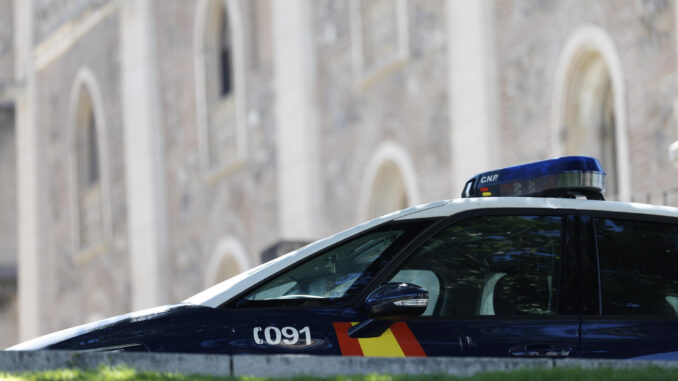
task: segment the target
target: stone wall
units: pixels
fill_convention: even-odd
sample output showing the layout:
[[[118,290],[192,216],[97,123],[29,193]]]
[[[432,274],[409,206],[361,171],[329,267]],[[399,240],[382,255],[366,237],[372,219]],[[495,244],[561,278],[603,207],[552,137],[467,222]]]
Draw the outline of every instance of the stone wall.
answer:
[[[0,13],[0,102],[2,99],[3,91],[3,87],[7,86],[9,81],[14,80],[14,36],[13,13],[13,0],[0,0],[0,9],[3,9]]]
[[[125,173],[123,111],[121,106],[120,19],[117,3],[106,0],[35,0],[35,38],[38,48],[36,124],[39,132],[39,170],[41,263],[38,284],[41,294],[43,333],[131,309],[130,267]],[[453,189],[450,104],[448,40],[453,32],[443,0],[372,1],[365,13],[350,0],[317,0],[309,1],[312,43],[307,59],[314,63],[313,111],[317,113],[320,216],[317,239],[353,225],[367,216],[360,199],[368,188],[367,167],[384,142],[402,148],[413,165],[419,202],[458,197],[460,189]],[[215,173],[202,168],[196,78],[196,39],[199,1],[167,0],[155,2],[154,38],[157,60],[164,185],[166,196],[170,302],[179,302],[216,280],[206,278],[209,266],[220,253],[216,251],[223,240],[241,243],[251,266],[259,263],[262,251],[280,241],[277,151],[276,94],[284,94],[284,89],[275,89],[273,17],[270,0],[238,1],[245,69],[244,156]],[[610,38],[620,61],[632,193],[637,201],[664,202],[659,192],[678,187],[675,171],[667,157],[667,146],[678,138],[674,103],[677,95],[675,1],[657,0],[618,3],[608,2],[537,0],[500,0],[492,2],[497,81],[498,162],[507,165],[548,158],[556,154],[550,142],[563,140],[553,122],[557,72],[566,43],[583,25],[599,28]],[[82,253],[75,242],[74,195],[70,137],[74,127],[69,115],[71,96],[76,78],[86,67],[100,88],[104,124],[107,186],[110,232],[98,251]],[[0,27],[0,89],[14,74],[12,0],[0,0]],[[0,247],[6,253],[17,247],[10,229],[2,229]],[[678,191],[666,201],[678,205]],[[3,206],[0,215],[12,215],[11,208]]]
[[[14,108],[0,105],[0,178],[5,179],[0,186],[0,323],[0,347],[5,347],[15,343],[17,339],[17,309],[16,305],[17,279],[17,240],[16,217],[17,210],[16,205],[17,201],[16,186],[16,169],[16,135],[14,121]]]
[[[277,241],[277,213],[275,165],[275,124],[273,118],[274,103],[272,80],[272,65],[269,2],[262,0],[241,2],[241,13],[246,50],[246,132],[247,148],[244,160],[231,168],[217,173],[206,173],[201,169],[196,109],[195,62],[193,53],[196,28],[196,2],[170,0],[157,7],[156,30],[162,111],[165,135],[166,174],[169,246],[171,262],[171,301],[177,302],[203,289],[208,265],[219,241],[225,237],[234,237],[243,244],[253,264],[259,264],[261,251]]]
[[[122,115],[120,105],[119,22],[118,13],[111,13],[80,38],[74,41],[74,45],[36,73],[37,98],[36,103],[36,123],[40,138],[40,196],[43,207],[40,211],[41,227],[44,232],[39,284],[41,294],[42,332],[48,332],[92,320],[126,312],[130,310],[129,260],[128,256],[125,174]],[[71,99],[78,75],[84,70],[92,74],[102,98],[103,125],[97,126],[106,146],[99,149],[100,155],[108,155],[100,160],[102,178],[108,177],[107,197],[102,197],[103,204],[111,211],[106,223],[110,228],[100,246],[94,251],[82,252],[73,236],[77,228],[73,213],[77,211],[75,191],[72,138],[76,128],[73,122]]]
[[[450,189],[449,119],[448,113],[445,33],[444,5],[442,1],[407,1],[407,35],[409,42],[406,56],[394,59],[375,71],[364,73],[354,67],[353,57],[356,41],[349,1],[313,1],[315,48],[317,67],[317,105],[319,113],[322,196],[324,204],[322,232],[328,234],[360,222],[358,200],[368,163],[380,144],[388,140],[402,146],[409,154],[415,168],[421,194],[420,202],[451,198],[458,193]]]
[[[17,82],[15,78],[14,33],[14,5],[12,0],[0,0],[0,62],[0,180],[0,218],[0,323],[0,347],[4,347],[14,344],[18,339],[17,288],[17,252],[18,248],[17,229],[16,133],[14,105],[12,101],[12,93],[17,89]]]
[[[508,165],[546,158],[553,155],[548,143],[552,137],[553,102],[558,64],[568,38],[583,26],[601,27],[611,39],[621,62],[625,94],[624,107],[630,164],[631,189],[634,200],[646,202],[648,192],[653,203],[662,203],[661,190],[678,187],[675,171],[667,156],[668,145],[678,137],[673,103],[677,95],[676,78],[675,2],[659,0],[617,3],[581,1],[566,2],[548,1],[517,1],[501,0],[496,3],[496,34],[501,118],[502,162]],[[674,205],[678,203],[677,195],[670,200]]]
[[[16,215],[17,211],[16,206],[17,199],[16,190],[16,181],[10,180],[16,178],[16,136],[14,122],[14,108],[6,106],[4,107],[0,106],[0,178],[7,179],[0,187],[0,265],[16,264],[17,237],[16,220]]]
[[[88,16],[94,10],[111,0],[33,0],[34,6],[33,8],[35,20],[34,27],[35,25],[34,36],[35,42],[38,43],[48,37],[53,33],[61,26],[70,22],[73,22]]]

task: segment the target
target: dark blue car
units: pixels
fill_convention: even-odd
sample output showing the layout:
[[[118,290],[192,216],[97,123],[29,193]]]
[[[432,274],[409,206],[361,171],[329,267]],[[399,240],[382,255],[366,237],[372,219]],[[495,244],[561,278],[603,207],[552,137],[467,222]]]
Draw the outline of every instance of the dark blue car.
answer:
[[[569,157],[487,172],[468,181],[462,199],[432,203],[389,214],[312,244],[228,280],[178,304],[129,314],[57,332],[14,346],[12,350],[142,351],[163,352],[320,354],[354,356],[482,356],[678,359],[678,306],[678,208],[603,201],[604,173],[595,158]]]

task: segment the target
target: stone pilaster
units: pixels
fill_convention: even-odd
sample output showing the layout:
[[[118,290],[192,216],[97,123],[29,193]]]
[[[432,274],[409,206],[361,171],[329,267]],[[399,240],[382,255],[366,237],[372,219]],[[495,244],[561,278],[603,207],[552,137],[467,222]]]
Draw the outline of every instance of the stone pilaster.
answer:
[[[476,173],[491,169],[498,164],[499,154],[499,141],[496,110],[496,74],[495,76],[493,2],[489,0],[468,1],[464,0],[452,0],[447,3],[448,78],[450,120],[452,182],[454,196],[458,197],[466,180]]]
[[[310,240],[317,238],[320,202],[319,198],[318,137],[316,115],[314,49],[310,10],[311,6],[309,0],[273,0],[274,71],[275,80],[277,143],[277,173],[279,201],[279,222],[281,239]]]
[[[126,170],[129,241],[129,250],[132,278],[132,308],[137,309],[168,303],[168,290],[167,279],[168,270],[166,205],[162,141],[162,123],[160,114],[159,93],[157,78],[156,44],[153,11],[154,3],[150,0],[120,0],[122,84],[122,97]]]
[[[18,278],[19,322],[19,340],[26,340],[37,336],[41,333],[40,320],[40,266],[41,262],[39,257],[41,240],[40,217],[41,206],[40,199],[39,153],[40,147],[35,119],[36,109],[36,78],[34,64],[33,41],[33,0],[18,0],[14,2],[15,44],[15,79],[24,86],[15,93],[16,121],[16,133],[18,216]]]

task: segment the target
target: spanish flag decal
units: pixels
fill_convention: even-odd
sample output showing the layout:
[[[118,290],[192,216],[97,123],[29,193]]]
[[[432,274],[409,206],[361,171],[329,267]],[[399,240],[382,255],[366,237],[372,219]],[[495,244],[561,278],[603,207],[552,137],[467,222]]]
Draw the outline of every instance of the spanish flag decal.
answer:
[[[348,331],[350,327],[357,324],[349,322],[333,322],[342,356],[386,357],[427,357],[413,333],[405,322],[396,322],[379,337],[371,338],[362,338],[356,339],[348,336]]]

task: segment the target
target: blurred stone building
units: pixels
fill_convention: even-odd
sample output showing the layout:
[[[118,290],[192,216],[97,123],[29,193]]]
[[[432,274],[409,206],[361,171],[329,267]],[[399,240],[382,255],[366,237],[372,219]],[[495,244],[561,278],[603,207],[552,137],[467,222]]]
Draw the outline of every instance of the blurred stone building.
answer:
[[[669,147],[678,137],[676,121],[678,51],[676,2],[665,0],[613,2],[534,0],[195,0],[0,0],[0,346],[65,327],[149,306],[177,302],[217,282],[287,250],[381,214],[413,204],[457,197],[466,178],[479,171],[562,155],[583,154],[599,156],[608,172],[608,198],[678,205],[678,178]]]

